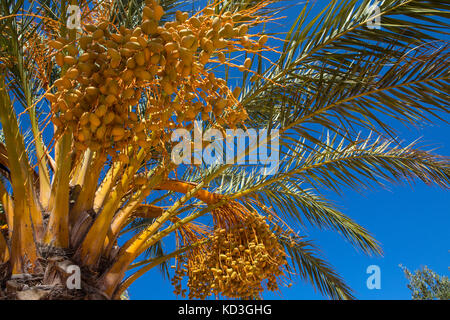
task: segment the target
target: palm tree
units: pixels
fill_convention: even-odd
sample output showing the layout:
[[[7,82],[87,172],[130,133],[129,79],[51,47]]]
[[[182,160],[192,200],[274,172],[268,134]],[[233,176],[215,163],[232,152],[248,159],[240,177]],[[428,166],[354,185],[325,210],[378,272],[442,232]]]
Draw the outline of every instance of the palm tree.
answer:
[[[341,212],[323,194],[324,190],[340,193],[341,188],[373,188],[383,183],[416,179],[448,188],[450,180],[449,159],[421,149],[416,142],[403,146],[391,124],[415,125],[440,120],[448,111],[448,43],[444,41],[450,4],[442,0],[382,0],[375,11],[372,1],[332,0],[315,16],[311,14],[314,3],[301,4],[298,15],[289,31],[280,34],[267,31],[281,18],[284,7],[273,1],[224,1],[201,3],[203,10],[197,10],[179,1],[130,0],[40,1],[4,0],[1,5],[0,32],[1,63],[0,116],[4,137],[0,149],[1,174],[0,295],[10,299],[117,299],[142,275],[156,266],[171,277],[176,293],[191,298],[206,298],[212,294],[234,298],[256,298],[267,290],[280,290],[295,274],[308,281],[323,294],[333,299],[353,298],[351,289],[320,254],[317,247],[300,231],[308,223],[318,228],[335,230],[366,254],[382,254],[379,244],[363,227]],[[270,175],[260,175],[260,167],[229,164],[173,164],[171,134],[174,128],[195,129],[193,119],[203,119],[203,129],[254,128],[279,133],[279,168]],[[68,29],[66,20],[77,16],[70,4],[80,7],[82,29]],[[74,280],[71,265],[81,267],[81,290],[70,289],[66,282]],[[368,23],[379,18],[382,28],[368,28]],[[242,89],[232,87],[237,76]],[[168,268],[168,262],[175,261],[173,274]],[[252,153],[248,145],[240,156]]]

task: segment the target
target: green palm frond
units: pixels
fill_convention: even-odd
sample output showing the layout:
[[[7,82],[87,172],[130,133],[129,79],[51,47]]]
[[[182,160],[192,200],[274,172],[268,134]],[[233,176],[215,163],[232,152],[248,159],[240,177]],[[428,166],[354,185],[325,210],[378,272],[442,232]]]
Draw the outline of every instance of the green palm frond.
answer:
[[[245,170],[233,169],[227,179],[235,186],[226,190],[236,197],[245,196],[262,188],[277,183],[304,183],[320,192],[321,188],[325,187],[339,193],[341,187],[345,186],[357,190],[361,187],[369,188],[373,183],[380,185],[385,181],[391,182],[420,180],[428,184],[434,183],[447,189],[450,184],[450,166],[448,158],[435,155],[429,152],[416,148],[417,142],[411,144],[405,147],[400,146],[392,140],[387,140],[380,137],[373,139],[357,139],[349,144],[344,138],[337,140],[338,134],[332,138],[328,138],[313,148],[305,147],[303,142],[299,141],[297,146],[292,146],[280,161],[280,168],[276,174],[269,176],[263,176],[249,173]]]
[[[235,12],[240,11],[254,7],[261,3],[261,0],[227,0],[223,1],[211,0],[207,2],[214,7],[217,14],[223,11],[228,11]],[[267,7],[263,9],[263,12],[268,13],[280,10],[275,3],[284,1],[282,0],[272,0],[273,3],[271,7]]]
[[[299,277],[310,283],[322,294],[334,299],[354,299],[351,289],[346,284],[344,281],[336,272],[320,255],[319,249],[310,241],[299,237],[294,243],[290,240],[279,238],[280,243],[284,246],[292,261],[290,263],[290,269],[293,272],[298,272]]]
[[[344,135],[351,133],[353,128],[367,128],[374,131],[379,127],[388,133],[392,132],[391,126],[380,120],[381,115],[409,123],[418,123],[429,120],[428,115],[439,117],[438,112],[449,113],[449,104],[446,100],[447,92],[446,87],[449,79],[448,68],[448,46],[444,45],[433,52],[416,52],[411,56],[406,56],[391,65],[389,62],[379,63],[375,60],[364,62],[360,61],[356,62],[354,70],[341,75],[331,74],[326,78],[317,79],[309,78],[308,87],[309,93],[304,96],[300,104],[302,108],[297,108],[287,116],[280,120],[283,128],[292,128],[291,134],[299,134],[304,136],[308,129],[308,124],[318,124],[322,127],[335,132],[340,132]],[[321,92],[327,92],[326,97]],[[343,126],[348,129],[342,130]]]
[[[305,219],[312,225],[321,229],[330,229],[338,232],[355,247],[360,249],[367,254],[374,254],[381,255],[382,251],[377,241],[370,235],[368,231],[350,218],[341,212],[324,198],[313,193],[312,190],[303,190],[298,186],[291,182],[287,184],[277,184],[264,188],[258,190],[257,195],[260,202],[267,207],[271,207],[284,221],[289,221],[289,225],[293,227],[300,222],[300,227],[306,228]]]
[[[409,123],[426,120],[428,115],[436,115],[436,111],[448,112],[447,90],[448,82],[448,46],[443,42],[448,24],[445,19],[449,17],[449,6],[446,1],[390,0],[380,2],[381,29],[370,29],[366,26],[373,14],[371,1],[347,1],[333,0],[315,19],[309,16],[309,7],[305,7],[287,35],[282,52],[277,62],[266,70],[264,74],[246,87],[241,101],[250,111],[253,124],[259,126],[273,122],[284,130],[293,129],[294,134],[306,135],[308,131],[307,123],[317,124],[338,132],[344,125],[349,128],[343,135],[349,132],[352,126],[368,127],[374,131],[380,128],[392,134],[392,127],[379,115],[388,115],[398,120]],[[435,30],[433,34],[428,33],[430,29]]]
[[[450,167],[448,158],[435,155],[429,152],[416,148],[417,141],[403,148],[391,140],[387,140],[379,137],[375,139],[360,139],[346,144],[344,139],[337,141],[336,136],[332,139],[327,140],[324,146],[318,146],[307,157],[301,149],[292,154],[298,158],[286,162],[285,176],[295,177],[296,181],[304,181],[316,187],[327,187],[339,193],[339,188],[343,186],[358,188],[358,184],[367,188],[373,183],[380,184],[384,181],[394,182],[399,181],[412,181],[417,178],[427,184],[434,183],[447,189],[450,184]]]
[[[159,241],[154,244],[154,245],[150,246],[144,254],[146,258],[157,259],[162,257],[166,255],[163,249],[163,241]],[[158,266],[160,272],[166,279],[170,278],[168,262],[167,260],[161,262]]]

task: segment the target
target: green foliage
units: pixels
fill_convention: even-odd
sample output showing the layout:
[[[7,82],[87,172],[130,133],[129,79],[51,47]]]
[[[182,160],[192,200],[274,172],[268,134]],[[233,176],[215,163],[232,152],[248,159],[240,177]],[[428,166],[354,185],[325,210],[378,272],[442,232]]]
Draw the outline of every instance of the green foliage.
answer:
[[[426,266],[418,270],[413,273],[409,271],[406,267],[400,266],[403,270],[405,275],[409,282],[407,286],[411,291],[411,298],[414,300],[450,300],[450,281],[448,277],[439,275],[430,269]]]

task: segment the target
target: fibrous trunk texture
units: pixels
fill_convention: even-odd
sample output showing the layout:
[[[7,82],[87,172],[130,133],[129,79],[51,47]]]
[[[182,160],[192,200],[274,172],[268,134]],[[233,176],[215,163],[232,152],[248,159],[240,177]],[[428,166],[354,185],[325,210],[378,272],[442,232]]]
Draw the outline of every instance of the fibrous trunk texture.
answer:
[[[39,269],[34,273],[13,274],[9,263],[0,264],[0,300],[104,300],[109,298],[102,291],[98,289],[97,280],[99,275],[96,273],[84,268],[78,269],[78,264],[72,260],[73,254],[72,250],[65,250],[56,248],[49,246],[40,246]]]

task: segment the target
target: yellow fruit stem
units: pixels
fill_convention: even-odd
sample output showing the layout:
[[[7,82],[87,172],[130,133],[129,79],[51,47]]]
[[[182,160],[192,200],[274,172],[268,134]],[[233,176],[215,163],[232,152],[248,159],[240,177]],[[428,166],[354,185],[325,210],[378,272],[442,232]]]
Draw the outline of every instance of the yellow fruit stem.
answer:
[[[1,180],[0,181],[0,201],[3,207],[4,213],[5,211],[6,221],[8,225],[9,234],[11,235],[11,233],[13,229],[13,218],[14,212],[13,203],[11,198],[3,184]]]
[[[32,181],[28,180],[28,188],[27,192],[28,202],[31,218],[33,224],[35,239],[38,243],[42,240],[44,236],[44,228],[42,214],[39,205],[39,201],[36,195],[36,191],[34,185]]]
[[[57,140],[55,153],[56,169],[52,189],[53,196],[51,201],[55,201],[51,205],[51,213],[44,240],[45,244],[52,244],[55,246],[65,248],[69,247],[69,204],[70,182],[70,175],[72,167],[72,133],[71,129],[67,128],[60,139]],[[76,38],[76,30],[67,30],[65,23],[63,23],[60,30],[61,36],[64,37],[68,34],[68,40],[73,42]],[[66,1],[61,2],[61,9],[63,13],[60,21],[65,22],[66,16]],[[64,75],[68,68],[67,66],[63,66],[61,73]],[[76,5],[77,0],[70,0],[70,3]]]
[[[147,174],[148,179],[147,183],[143,186],[133,195],[131,199],[115,216],[111,224],[111,228],[105,241],[105,253],[108,255],[121,230],[135,213],[142,204],[141,204],[150,193],[154,186],[159,184],[163,178],[164,170],[160,167],[156,168],[158,169],[153,170]]]
[[[105,241],[105,252],[109,253],[114,242],[122,229],[131,216],[140,217],[150,217],[155,218],[160,217],[163,213],[163,209],[155,206],[140,204],[145,198],[150,190],[149,188],[147,192],[141,192],[136,193],[127,205],[118,212],[111,225],[111,229]],[[157,185],[157,187],[152,188],[156,181],[161,176],[155,175],[156,179],[151,179],[147,185],[150,188],[158,190],[166,190],[185,194],[195,188],[195,184],[190,183],[177,180],[167,180]],[[206,203],[210,204],[218,201],[219,195],[202,189],[197,191],[195,197]]]
[[[110,194],[102,210],[98,215],[95,221],[88,232],[77,254],[78,258],[83,265],[90,267],[94,267],[96,266],[103,251],[103,247],[105,239],[110,228],[111,222],[120,205],[123,196],[129,189],[133,177],[139,168],[146,155],[144,149],[141,149],[136,156],[132,158],[129,165],[122,176],[120,181],[115,188]]]
[[[192,183],[178,180],[165,180],[154,189],[159,190],[166,190],[186,194],[192,191],[197,185]],[[219,200],[220,195],[208,191],[203,189],[201,189],[196,192],[194,196],[198,199],[208,204],[214,203]]]
[[[1,232],[0,233],[0,263],[5,263],[9,260],[10,256],[9,249],[6,240]]]
[[[113,299],[119,299],[123,292],[135,281],[140,277],[153,268],[158,265],[185,252],[204,244],[210,240],[208,239],[204,239],[197,242],[187,246],[185,246],[169,254],[165,255],[161,257],[151,259],[143,261],[132,266],[130,268],[138,267],[143,265],[143,267],[138,270],[122,282],[116,291],[113,295]]]
[[[219,169],[210,176],[206,178],[200,183],[196,185],[180,181],[166,181],[158,186],[160,187],[176,189],[179,192],[185,192],[185,195],[176,202],[172,207],[167,210],[148,227],[144,230],[134,236],[123,245],[116,260],[108,271],[104,275],[102,279],[103,290],[107,295],[112,296],[119,285],[122,278],[123,278],[128,267],[136,258],[165,234],[165,233],[158,234],[158,237],[152,237],[164,223],[168,221],[177,211],[179,207],[191,198],[200,192],[205,200],[213,199],[218,202],[218,197],[207,194],[201,189],[206,185],[216,176],[221,173],[224,169]]]
[[[102,276],[101,283],[102,288],[106,294],[112,297],[115,291],[123,278],[128,267],[139,255],[152,245],[182,225],[183,221],[178,222],[165,230],[155,235],[155,232],[166,222],[176,214],[179,207],[198,193],[203,188],[208,185],[210,181],[226,170],[227,166],[223,166],[203,179],[203,181],[196,185],[188,184],[191,186],[183,187],[183,191],[187,191],[185,195],[177,201],[148,227],[144,230],[137,234],[129,240],[122,246],[117,258],[108,271]],[[206,213],[211,205],[205,209],[184,219],[190,221],[199,215]],[[227,199],[220,199],[215,205],[221,205]],[[182,190],[178,184],[178,190]]]
[[[105,157],[96,153],[92,159],[86,167],[86,171],[83,175],[85,176],[83,185],[80,193],[77,198],[73,207],[70,212],[70,224],[73,225],[79,218],[82,212],[92,209],[96,192],[98,180],[103,166],[105,162]]]
[[[104,204],[105,199],[108,197],[112,188],[121,174],[124,166],[122,162],[115,162],[108,171],[100,186],[95,194],[93,207],[95,211],[98,211]]]
[[[54,183],[56,183],[55,196],[55,203],[52,209],[44,240],[46,244],[52,244],[57,247],[66,248],[69,246],[69,188],[71,164],[71,156],[72,134],[69,129],[63,136],[59,145],[59,156],[57,160],[57,170],[55,173],[55,178]]]
[[[104,249],[105,254],[108,255],[121,230],[128,220],[134,211],[145,198],[149,194],[149,190],[141,190],[136,193],[133,196],[130,200],[115,216],[111,224],[111,228],[108,233],[107,237],[105,238]]]
[[[30,192],[32,185],[31,171],[27,159],[23,137],[20,132],[14,110],[5,87],[4,78],[0,77],[0,121],[2,125],[8,156],[11,179],[14,197],[14,211],[13,222],[14,228],[12,236],[11,253],[11,261],[13,273],[21,273],[29,271],[28,264],[32,270],[36,265],[37,255],[37,251],[34,239],[33,225],[39,228],[42,224],[42,220],[32,216],[33,212],[32,208],[37,208],[35,199]],[[33,217],[36,221],[30,221]]]
[[[18,41],[16,37],[12,37],[13,49],[17,57],[16,61],[21,80],[22,81],[23,91],[26,101],[26,109],[28,112],[30,117],[31,129],[34,139],[34,144],[38,163],[39,181],[39,196],[41,205],[45,208],[47,208],[51,190],[50,179],[45,156],[41,133],[39,129],[38,120],[35,104],[33,104],[32,93],[29,81],[29,75],[23,63],[24,59],[22,46]]]
[[[70,184],[72,186],[79,185],[83,188],[87,173],[87,172],[93,156],[93,151],[89,149],[85,151],[83,155],[83,159],[76,164],[72,171],[72,176]]]
[[[33,106],[30,110],[30,114],[32,129],[34,135],[35,145],[36,154],[38,162],[39,182],[39,199],[41,204],[43,208],[48,208],[51,191],[51,187],[50,178],[46,162],[46,158],[44,152],[44,148],[40,132],[38,127],[36,113]]]

